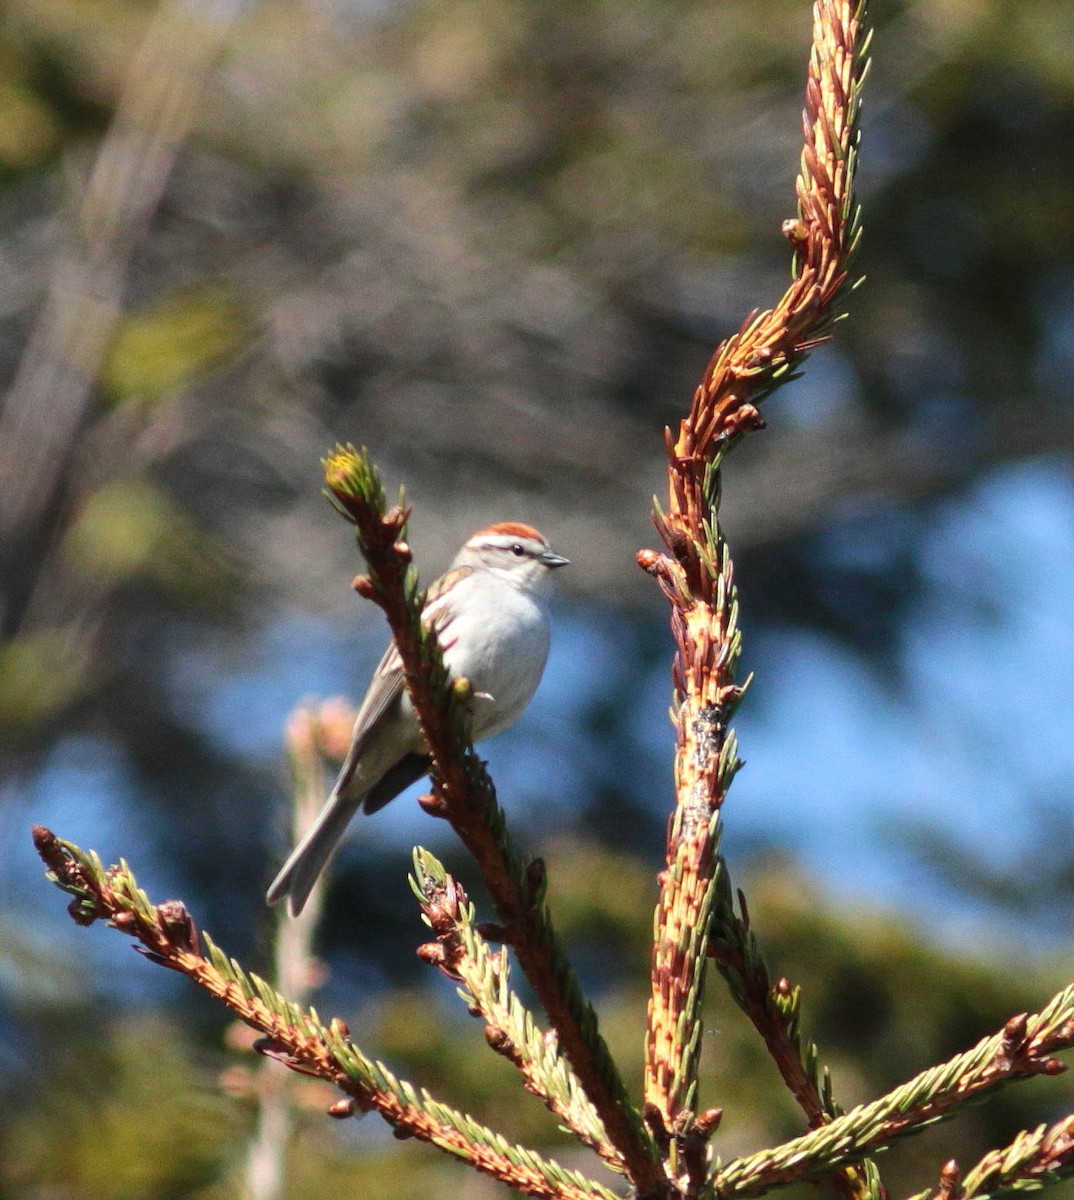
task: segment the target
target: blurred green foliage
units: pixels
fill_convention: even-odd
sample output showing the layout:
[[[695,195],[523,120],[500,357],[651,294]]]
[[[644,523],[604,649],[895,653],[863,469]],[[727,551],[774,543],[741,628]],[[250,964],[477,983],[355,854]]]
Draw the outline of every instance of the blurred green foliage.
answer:
[[[45,1021],[41,1033],[51,1035],[33,1097],[10,1119],[4,1134],[3,1194],[25,1196],[63,1194],[75,1200],[144,1200],[148,1197],[193,1194],[224,1169],[250,1126],[237,1106],[220,1094],[211,1073],[190,1048],[188,1032],[176,1021],[160,1016],[129,1017],[119,1022],[96,1021],[92,1038],[81,1037],[70,1012],[64,1022]],[[76,1038],[77,1056],[60,1048],[70,1038]]]
[[[165,298],[148,309],[126,316],[119,325],[101,372],[101,387],[119,402],[152,403],[227,363],[249,339],[248,322],[237,297],[218,287],[207,287]]]

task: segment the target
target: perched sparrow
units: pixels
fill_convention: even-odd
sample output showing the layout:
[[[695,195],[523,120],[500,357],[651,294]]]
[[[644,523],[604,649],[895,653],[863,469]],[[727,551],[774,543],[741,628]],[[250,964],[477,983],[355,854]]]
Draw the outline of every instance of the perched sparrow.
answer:
[[[549,618],[543,600],[552,570],[567,564],[569,560],[553,552],[542,534],[526,524],[499,523],[475,533],[460,550],[448,571],[429,587],[422,620],[436,631],[452,678],[466,677],[472,684],[472,736],[475,741],[490,737],[512,725],[532,698],[543,672],[550,642]],[[356,810],[374,813],[427,772],[429,761],[419,724],[406,692],[401,661],[393,641],[378,666],[358,712],[349,750],[336,784],[320,813],[266,893],[269,904],[289,896],[292,915],[299,913]]]

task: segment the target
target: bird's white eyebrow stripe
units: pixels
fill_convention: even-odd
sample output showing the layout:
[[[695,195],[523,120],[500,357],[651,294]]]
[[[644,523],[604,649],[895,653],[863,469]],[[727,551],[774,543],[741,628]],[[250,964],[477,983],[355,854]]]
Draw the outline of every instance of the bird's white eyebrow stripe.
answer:
[[[493,547],[503,549],[508,549],[519,544],[528,553],[533,554],[542,552],[546,547],[545,543],[536,543],[539,549],[533,549],[534,539],[511,535],[497,534],[470,543],[474,548],[487,547]],[[527,546],[528,541],[531,545]]]

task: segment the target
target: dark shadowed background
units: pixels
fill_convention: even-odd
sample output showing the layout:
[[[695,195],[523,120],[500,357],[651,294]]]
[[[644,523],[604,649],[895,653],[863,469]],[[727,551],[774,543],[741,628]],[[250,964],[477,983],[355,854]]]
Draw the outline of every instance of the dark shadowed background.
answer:
[[[347,586],[359,565],[350,532],[321,499],[319,458],[336,440],[364,443],[415,505],[410,537],[427,580],[476,526],[507,518],[538,524],[565,555],[549,672],[529,713],[486,751],[518,838],[548,859],[553,903],[632,1083],[639,1079],[649,929],[670,794],[669,647],[665,606],[632,557],[653,539],[648,504],[662,488],[662,428],[682,414],[715,342],[783,291],[810,14],[804,0],[442,0],[429,2],[12,0],[0,12],[0,813],[0,1196],[114,1199],[238,1196],[253,1104],[219,1086],[244,1058],[224,1047],[224,1015],[101,929],[75,930],[31,852],[31,823],[130,864],[154,899],[181,895],[220,944],[264,971],[271,927],[260,897],[287,845],[282,725],[302,697],[360,694],[385,642],[382,618]],[[1074,885],[1074,470],[1074,12],[1064,0],[875,2],[874,68],[866,90],[860,182],[866,230],[849,320],[765,408],[770,428],[734,453],[724,477],[725,525],[738,566],[751,690],[736,723],[747,765],[731,792],[724,847],[776,969],[804,987],[806,1016],[849,1106],[1041,1003],[1069,973]],[[346,1016],[356,1039],[414,1079],[537,1146],[563,1143],[412,949],[424,937],[405,878],[416,839],[469,870],[409,796],[358,830],[336,867],[320,945],[331,970],[317,1007]],[[395,1143],[375,1121],[328,1123],[318,1096],[302,1121],[289,1196],[492,1194],[429,1150]],[[801,1128],[774,1074],[714,982],[702,1100],[728,1109],[717,1150],[726,1157]],[[893,1152],[884,1174],[896,1196],[1070,1105],[1057,1081],[1039,1081]]]

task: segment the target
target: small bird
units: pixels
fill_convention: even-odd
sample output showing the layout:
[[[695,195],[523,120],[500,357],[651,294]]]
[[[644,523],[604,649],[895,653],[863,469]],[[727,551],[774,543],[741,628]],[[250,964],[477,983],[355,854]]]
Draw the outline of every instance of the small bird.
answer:
[[[570,561],[552,550],[545,536],[529,525],[507,521],[479,530],[465,543],[446,572],[429,587],[422,616],[425,624],[436,631],[450,676],[469,680],[472,686],[472,735],[474,742],[491,737],[514,724],[531,699],[544,671],[550,642],[549,618],[545,602],[552,572]],[[428,771],[429,759],[420,726],[406,691],[401,660],[393,640],[379,664],[357,714],[350,747],[335,786],[314,823],[290,855],[266,894],[271,905],[288,896],[291,914],[297,917],[357,809],[374,814]]]

